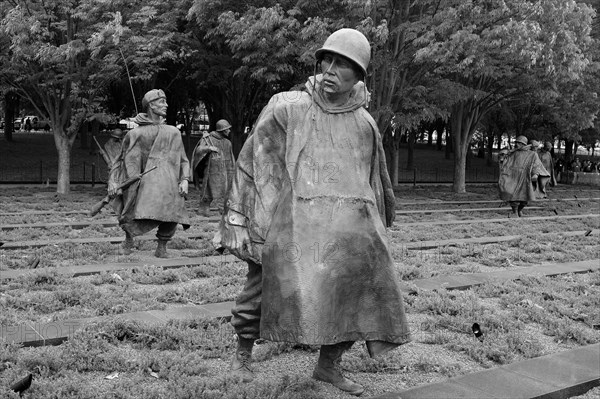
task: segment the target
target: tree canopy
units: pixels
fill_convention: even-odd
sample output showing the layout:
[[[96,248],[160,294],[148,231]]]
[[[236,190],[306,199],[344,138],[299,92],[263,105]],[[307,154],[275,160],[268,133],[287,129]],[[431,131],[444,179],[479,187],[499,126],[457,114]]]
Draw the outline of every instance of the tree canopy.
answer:
[[[392,180],[397,180],[399,136],[430,126],[446,127],[447,138],[451,136],[455,157],[454,192],[465,192],[465,159],[476,131],[507,129],[514,133],[525,132],[535,138],[581,140],[584,129],[588,142],[590,129],[597,123],[600,59],[597,6],[594,1],[556,0],[533,1],[527,0],[335,0],[321,3],[307,0],[250,0],[242,2],[230,0],[125,1],[59,0],[12,0],[0,3],[0,78],[2,86],[13,90],[51,121],[59,156],[59,192],[68,192],[68,162],[70,149],[82,121],[99,112],[123,116],[136,113],[136,103],[146,91],[157,86],[166,90],[170,105],[168,120],[173,125],[182,114],[188,131],[198,103],[203,101],[212,124],[224,117],[233,125],[232,140],[236,154],[243,143],[244,135],[270,96],[277,92],[301,86],[314,71],[314,52],[330,33],[344,26],[363,31],[372,44],[372,57],[366,82],[371,94],[369,108],[383,136]]]

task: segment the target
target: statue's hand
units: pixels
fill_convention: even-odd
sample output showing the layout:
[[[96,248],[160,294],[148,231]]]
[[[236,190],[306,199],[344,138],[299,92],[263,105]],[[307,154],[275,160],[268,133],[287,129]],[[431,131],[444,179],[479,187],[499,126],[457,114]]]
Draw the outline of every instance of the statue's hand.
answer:
[[[188,181],[186,180],[182,180],[179,184],[179,193],[180,195],[185,197],[188,193]]]
[[[107,192],[109,197],[115,197],[113,196],[123,193],[121,192],[123,191],[118,189],[118,184],[117,184],[113,182],[109,182],[108,185]]]
[[[224,246],[228,248],[233,255],[241,259],[252,259],[250,248],[251,243],[247,227],[232,225],[228,226],[229,233],[225,241]]]

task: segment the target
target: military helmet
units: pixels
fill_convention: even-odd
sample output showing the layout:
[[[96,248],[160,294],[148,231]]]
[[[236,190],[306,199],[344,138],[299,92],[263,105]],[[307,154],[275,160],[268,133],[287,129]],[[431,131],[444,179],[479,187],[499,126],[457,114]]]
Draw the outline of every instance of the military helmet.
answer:
[[[369,42],[363,34],[355,29],[344,28],[336,31],[327,38],[322,47],[315,52],[315,56],[317,60],[321,60],[326,52],[334,53],[345,57],[354,62],[359,67],[363,74],[363,78],[367,75],[366,71],[370,61],[371,54],[371,50]]]
[[[531,140],[530,145],[531,143],[531,148],[534,149],[534,150],[539,148],[540,147],[540,143],[536,140]]]
[[[155,89],[148,91],[144,96],[142,100],[142,109],[146,110],[148,105],[154,101],[155,101],[161,98],[166,98],[166,96],[163,90],[159,89]]]
[[[223,119],[220,120],[216,122],[216,131],[218,132],[231,128],[231,126],[227,120]]]
[[[515,143],[520,143],[524,145],[526,145],[528,144],[528,140],[525,136],[521,135],[519,136],[517,136],[515,140]]]
[[[110,132],[110,137],[117,139],[122,139],[122,138],[124,135],[123,129],[117,128]]]

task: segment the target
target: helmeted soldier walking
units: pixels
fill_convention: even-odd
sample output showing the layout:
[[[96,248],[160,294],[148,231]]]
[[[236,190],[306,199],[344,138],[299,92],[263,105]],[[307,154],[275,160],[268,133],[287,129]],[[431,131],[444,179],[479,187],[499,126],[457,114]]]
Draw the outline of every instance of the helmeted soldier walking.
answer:
[[[193,152],[192,159],[192,167],[194,182],[197,187],[201,186],[202,193],[200,203],[200,208],[205,211],[208,206],[208,210],[218,210],[222,213],[227,190],[233,178],[234,166],[235,160],[233,155],[231,142],[228,140],[231,130],[231,126],[227,120],[221,119],[216,124],[216,130],[209,133],[205,133],[196,146]]]
[[[550,178],[547,184],[552,187],[556,186],[557,182],[555,172],[555,167],[553,158],[551,154],[552,144],[549,142],[545,142],[543,146],[537,154],[545,169],[550,174]]]
[[[175,126],[166,125],[164,121],[168,105],[163,91],[155,89],[146,93],[142,100],[142,108],[146,111],[137,115],[135,121],[139,126],[129,131],[123,141],[121,153],[111,171],[109,181],[109,195],[118,195],[117,200],[122,201],[122,210],[118,216],[120,226],[128,233],[123,248],[130,251],[134,246],[133,237],[140,235],[157,228],[158,244],[155,253],[155,257],[167,257],[166,243],[174,236],[178,224],[182,224],[184,229],[189,228],[189,221],[184,204],[184,198],[187,194],[190,177],[189,162],[187,158],[179,130]],[[131,185],[119,195],[117,188],[118,184],[156,166],[155,170],[143,176],[141,180]]]
[[[542,164],[536,152],[531,151],[527,138],[521,135],[515,139],[515,148],[507,154],[501,165],[499,181],[499,190],[501,199],[508,202],[512,209],[512,215],[520,217],[523,215],[523,210],[529,201],[537,200],[540,195],[545,195],[544,188],[550,176]]]
[[[112,130],[107,141],[103,147],[105,151],[108,156],[110,163],[108,163],[109,170],[110,170],[118,158],[121,152],[122,141],[124,134],[123,129],[117,128]]]
[[[116,164],[121,154],[122,148],[122,140],[124,133],[122,129],[116,128],[110,132],[109,138],[100,150],[108,168],[109,174],[111,170]],[[117,199],[113,196],[110,202],[113,209],[117,215],[121,213],[123,202]],[[130,234],[125,231],[126,239],[125,237],[125,242],[132,242],[133,239]],[[122,250],[127,254],[131,252],[130,248]],[[111,194],[110,186],[106,188]],[[96,141],[99,146],[100,144]]]
[[[239,344],[231,368],[246,381],[254,377],[249,363],[253,343],[256,338],[321,346],[319,357],[312,378],[329,383],[353,395],[360,395],[365,388],[342,375],[337,365],[342,355],[356,340],[364,340],[370,356],[377,356],[411,340],[386,233],[394,218],[394,195],[387,171],[381,138],[377,125],[366,109],[368,94],[363,82],[370,59],[370,44],[363,34],[353,29],[342,29],[331,34],[316,54],[318,75],[308,78],[305,91],[293,91],[276,94],[262,111],[237,160],[236,169],[220,231],[215,238],[235,255],[248,261],[249,267],[246,284],[232,311],[232,323],[239,337]]]

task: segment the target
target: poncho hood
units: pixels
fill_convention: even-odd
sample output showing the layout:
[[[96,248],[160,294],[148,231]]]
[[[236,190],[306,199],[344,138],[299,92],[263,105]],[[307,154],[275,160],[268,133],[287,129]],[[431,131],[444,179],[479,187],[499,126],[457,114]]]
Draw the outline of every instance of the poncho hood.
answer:
[[[322,73],[317,75],[309,77],[305,85],[308,93],[316,104],[324,111],[327,113],[339,113],[350,112],[362,107],[366,107],[368,96],[368,92],[365,87],[364,82],[360,81],[352,88],[348,101],[342,105],[337,105],[331,104],[324,99],[321,83],[323,77]]]
[[[156,122],[150,118],[147,114],[148,113],[140,113],[136,116],[135,120],[135,124],[136,122],[139,126],[152,125],[156,125],[165,124],[165,120],[161,117],[160,121]]]

